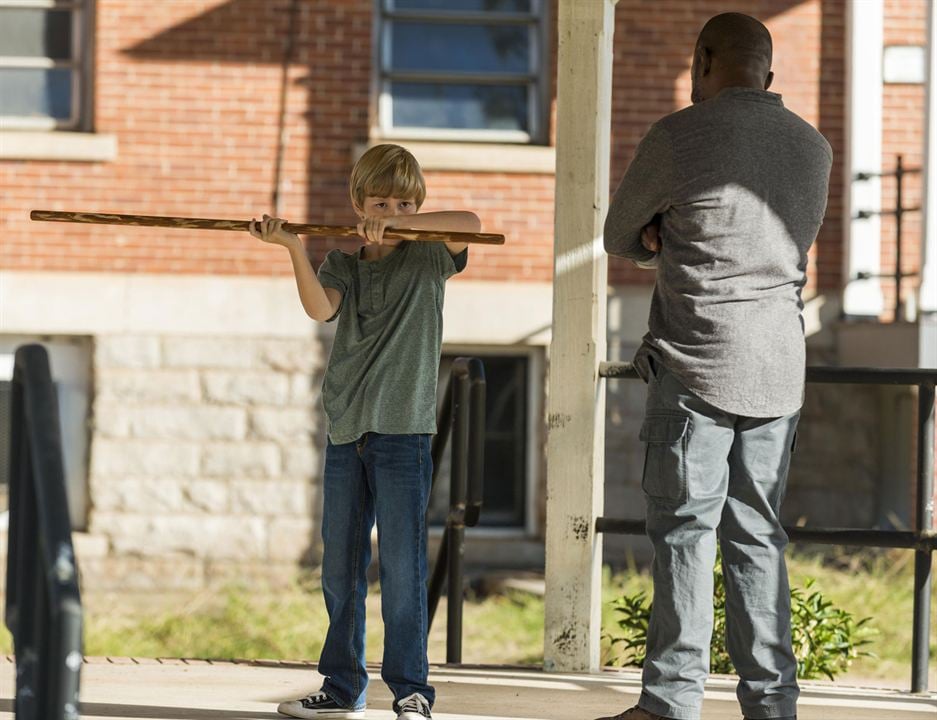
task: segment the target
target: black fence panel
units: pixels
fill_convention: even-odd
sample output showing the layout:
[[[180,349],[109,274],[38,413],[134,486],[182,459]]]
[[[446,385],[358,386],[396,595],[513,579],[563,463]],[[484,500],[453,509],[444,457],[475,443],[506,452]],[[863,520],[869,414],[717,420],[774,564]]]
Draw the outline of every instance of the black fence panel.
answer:
[[[79,716],[79,682],[82,659],[82,613],[76,565],[71,537],[57,400],[47,352],[41,345],[25,345],[16,351],[11,397],[8,554],[5,622],[13,636],[16,663],[16,688],[15,709],[17,720],[77,720]]]
[[[790,541],[829,544],[913,549],[915,555],[914,597],[912,643],[911,692],[925,692],[928,688],[928,680],[930,637],[931,590],[933,582],[933,557],[937,547],[937,531],[934,527],[935,425],[935,385],[937,381],[937,369],[907,369],[859,368],[815,366],[806,368],[806,382],[811,383],[918,386],[917,449],[917,465],[914,479],[909,477],[909,484],[913,485],[917,502],[915,530],[903,532],[858,528],[796,527],[785,528]],[[644,520],[601,517],[596,519],[596,531],[601,533],[639,535],[645,532]],[[608,379],[639,379],[633,365],[627,362],[601,362],[599,375]]]

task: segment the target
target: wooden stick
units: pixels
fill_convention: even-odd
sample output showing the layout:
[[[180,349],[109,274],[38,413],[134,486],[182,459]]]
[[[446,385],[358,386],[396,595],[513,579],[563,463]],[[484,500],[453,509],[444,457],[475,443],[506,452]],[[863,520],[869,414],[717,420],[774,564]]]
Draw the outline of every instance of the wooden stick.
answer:
[[[243,232],[248,230],[249,221],[161,216],[32,210],[29,218],[34,221],[44,221],[97,224],[162,227],[185,229],[222,230]],[[483,233],[449,232],[398,229],[386,229],[384,237],[395,240],[467,243],[500,245],[505,243],[505,237],[499,234]],[[287,223],[282,226],[284,230],[297,234],[319,237],[359,237],[356,226],[339,226]]]

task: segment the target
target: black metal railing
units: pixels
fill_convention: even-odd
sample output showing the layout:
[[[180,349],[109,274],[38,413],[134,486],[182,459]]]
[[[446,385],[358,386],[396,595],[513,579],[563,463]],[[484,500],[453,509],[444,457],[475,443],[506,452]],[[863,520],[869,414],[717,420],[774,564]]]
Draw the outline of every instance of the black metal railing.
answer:
[[[872,385],[905,385],[918,387],[917,454],[915,487],[916,495],[915,530],[908,532],[856,528],[784,527],[790,540],[794,542],[885,548],[903,548],[915,550],[915,561],[912,656],[911,692],[925,692],[928,688],[929,640],[930,634],[930,601],[932,582],[933,553],[937,548],[937,531],[934,527],[935,384],[937,380],[937,369],[888,369],[864,368],[809,367],[806,372],[806,382]],[[637,535],[645,532],[645,521],[601,517],[596,520],[596,532]],[[637,374],[629,362],[605,362],[600,364],[600,376],[610,379],[638,379]]]
[[[904,205],[904,178],[909,175],[922,173],[922,168],[909,168],[904,166],[903,155],[899,154],[896,157],[896,166],[894,171],[876,173],[862,172],[855,175],[853,179],[856,182],[864,182],[876,177],[894,177],[896,181],[895,208],[891,210],[859,210],[854,219],[864,220],[876,216],[890,215],[895,217],[895,232],[896,244],[895,267],[893,274],[895,285],[895,294],[893,316],[893,322],[899,322],[902,318],[902,279],[917,277],[918,273],[904,273],[903,268],[903,219],[905,214],[919,212],[923,209],[919,206],[908,207]],[[864,280],[872,278],[886,278],[888,274],[875,274],[867,272],[861,272],[857,275],[856,280]]]
[[[5,622],[13,637],[16,660],[16,686],[15,713],[18,720],[77,720],[79,716],[79,683],[82,658],[82,613],[67,501],[57,401],[46,350],[41,345],[26,345],[16,350],[12,388],[8,549]]]
[[[447,588],[447,663],[460,663],[462,652],[464,549],[465,528],[475,526],[479,521],[483,498],[486,382],[483,363],[477,358],[458,357],[454,360],[439,417],[432,451],[434,488],[446,445],[451,437],[449,510],[435,565],[429,583],[428,593],[429,627],[432,625],[445,582]]]

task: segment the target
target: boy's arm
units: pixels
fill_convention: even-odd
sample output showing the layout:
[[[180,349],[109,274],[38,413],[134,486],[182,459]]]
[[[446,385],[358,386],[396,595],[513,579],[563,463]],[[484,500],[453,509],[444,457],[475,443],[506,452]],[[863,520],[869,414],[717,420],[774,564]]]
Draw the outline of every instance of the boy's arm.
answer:
[[[292,263],[296,282],[302,306],[309,317],[320,322],[325,322],[331,319],[341,307],[343,295],[341,291],[330,287],[323,287],[313,270],[305,249],[299,236],[282,230],[283,220],[264,215],[263,222],[252,221],[249,227],[250,234],[272,244],[282,245],[288,249]]]
[[[481,231],[481,224],[479,218],[473,212],[465,211],[442,211],[407,215],[403,215],[387,218],[388,222],[387,227],[416,230],[464,232],[477,233]],[[445,244],[452,257],[458,255],[468,247],[467,243],[450,242]]]
[[[304,247],[300,243],[294,246],[289,246],[289,250],[300,299],[303,307],[309,317],[319,322],[326,322],[333,318],[341,306],[343,297],[343,293],[337,289],[330,287],[323,287],[313,270]]]
[[[665,131],[653,125],[637,147],[633,160],[627,169],[611,202],[604,227],[604,245],[607,253],[630,259],[641,267],[655,267],[658,253],[648,248],[648,244],[659,249],[659,242],[648,242],[646,227],[652,225],[659,229],[659,215],[669,208],[672,185],[672,161],[670,143]]]

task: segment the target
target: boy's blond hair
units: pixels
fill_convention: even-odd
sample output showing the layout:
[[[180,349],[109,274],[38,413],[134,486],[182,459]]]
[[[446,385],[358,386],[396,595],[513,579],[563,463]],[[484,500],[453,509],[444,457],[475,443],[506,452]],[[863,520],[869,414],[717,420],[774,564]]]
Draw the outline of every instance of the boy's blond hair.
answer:
[[[413,198],[418,210],[426,196],[425,183],[420,166],[412,154],[403,147],[393,144],[381,144],[368,149],[355,164],[351,173],[349,186],[351,199],[355,207],[359,209],[363,208],[365,198],[369,196],[384,197],[393,197],[402,199]]]

